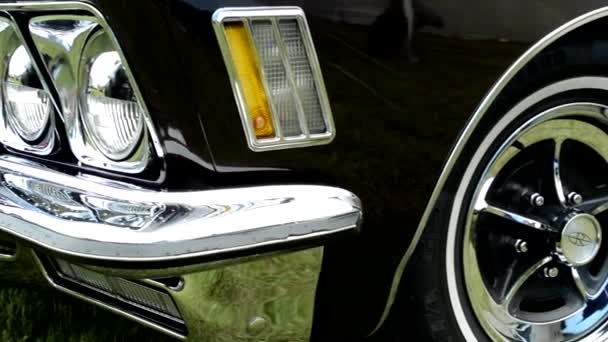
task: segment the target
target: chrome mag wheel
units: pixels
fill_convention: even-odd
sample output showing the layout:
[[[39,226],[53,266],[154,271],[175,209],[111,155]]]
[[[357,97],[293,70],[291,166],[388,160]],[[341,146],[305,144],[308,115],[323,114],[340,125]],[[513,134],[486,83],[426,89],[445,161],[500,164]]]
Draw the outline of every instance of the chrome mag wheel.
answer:
[[[475,317],[487,335],[494,341],[565,341],[585,339],[594,340],[607,338],[603,334],[608,316],[608,231],[608,129],[607,106],[590,103],[574,103],[552,108],[532,118],[506,139],[481,172],[464,219],[462,254],[463,288]]]

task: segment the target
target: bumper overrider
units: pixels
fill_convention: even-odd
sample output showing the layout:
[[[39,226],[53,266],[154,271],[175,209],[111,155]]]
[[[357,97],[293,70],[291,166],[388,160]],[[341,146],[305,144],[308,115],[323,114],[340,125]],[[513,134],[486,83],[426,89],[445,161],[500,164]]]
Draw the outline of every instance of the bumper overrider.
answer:
[[[215,190],[174,192],[149,190],[90,176],[65,174],[28,161],[6,156],[0,158],[0,232],[17,247],[12,254],[10,248],[1,248],[0,265],[17,265],[24,260],[36,260],[49,283],[57,288],[177,337],[193,337],[209,339],[220,336],[227,340],[247,340],[253,337],[269,340],[307,340],[310,333],[317,280],[321,268],[322,244],[332,237],[357,231],[362,215],[360,200],[348,191],[332,187],[311,185],[262,186]]]

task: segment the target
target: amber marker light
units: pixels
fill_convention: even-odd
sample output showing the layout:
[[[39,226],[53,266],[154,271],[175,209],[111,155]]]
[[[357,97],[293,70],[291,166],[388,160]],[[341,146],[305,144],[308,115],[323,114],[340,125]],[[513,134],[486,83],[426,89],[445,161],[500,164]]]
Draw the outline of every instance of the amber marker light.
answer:
[[[225,22],[224,27],[227,40],[237,76],[239,78],[241,91],[257,138],[268,138],[274,136],[273,122],[271,118],[270,107],[265,92],[258,66],[253,44],[250,40],[247,30],[244,24],[238,20],[234,22]]]
[[[335,126],[318,59],[303,10],[298,7],[227,7],[216,10],[212,16],[213,26],[226,67],[248,146],[253,152],[260,152],[330,144],[335,136]]]

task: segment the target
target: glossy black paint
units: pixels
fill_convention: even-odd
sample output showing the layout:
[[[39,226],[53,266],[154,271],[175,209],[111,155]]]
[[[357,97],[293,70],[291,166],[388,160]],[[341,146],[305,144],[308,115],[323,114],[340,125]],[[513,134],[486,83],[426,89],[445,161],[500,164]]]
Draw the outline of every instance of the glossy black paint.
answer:
[[[365,216],[361,239],[347,243],[341,243],[327,248],[315,320],[315,336],[364,336],[374,328],[384,308],[395,269],[411,240],[442,164],[457,134],[474,107],[497,76],[522,50],[524,46],[493,42],[457,41],[430,35],[421,36],[418,41],[421,62],[413,65],[401,54],[383,59],[368,57],[369,26],[340,23],[317,17],[309,10],[307,14],[323,72],[337,128],[337,137],[329,146],[259,153],[252,152],[247,146],[223,63],[209,19],[215,8],[206,8],[204,2],[178,2],[169,2],[169,10],[174,26],[170,22],[190,86],[195,94],[200,94],[198,104],[201,117],[222,184],[269,182],[263,174],[273,172],[273,183],[298,182],[307,180],[291,178],[293,173],[308,175],[310,182],[323,182],[346,188],[360,196],[364,204]],[[244,4],[224,2],[223,7]],[[468,76],[461,70],[476,70]],[[397,36],[394,43],[398,45],[403,37]]]
[[[360,238],[328,246],[320,285],[315,323],[315,337],[340,336],[363,337],[374,328],[384,309],[396,266],[410,243],[444,162],[461,129],[485,93],[499,76],[532,41],[541,38],[551,28],[596,6],[592,1],[564,10],[561,17],[551,17],[541,23],[534,22],[533,5],[524,21],[509,11],[495,12],[500,8],[482,1],[463,4],[430,1],[423,6],[440,17],[444,28],[415,35],[414,46],[420,61],[412,63],[405,52],[391,47],[403,45],[405,23],[398,13],[394,22],[377,22],[377,16],[396,17],[382,9],[358,14],[366,1],[335,1],[340,10],[330,11],[324,1],[302,1],[164,0],[142,1],[99,0],[92,3],[103,12],[118,38],[149,108],[166,154],[160,176],[143,184],[170,189],[197,189],[262,184],[313,183],[336,185],[352,191],[363,200],[365,220]],[[319,57],[337,128],[337,138],[328,146],[258,153],[252,152],[247,146],[223,60],[211,24],[211,14],[221,6],[299,5],[305,9]],[[386,46],[388,50],[376,55],[378,46]],[[501,26],[504,21],[513,25],[508,30]],[[511,9],[528,2],[515,5],[502,5]],[[127,180],[123,175],[106,176]]]

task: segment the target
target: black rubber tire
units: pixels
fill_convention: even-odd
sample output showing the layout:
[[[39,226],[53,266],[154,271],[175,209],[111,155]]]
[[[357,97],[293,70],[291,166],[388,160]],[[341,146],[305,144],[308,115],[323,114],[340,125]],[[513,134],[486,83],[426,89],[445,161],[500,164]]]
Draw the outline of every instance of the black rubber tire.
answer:
[[[502,92],[478,126],[456,164],[433,211],[426,228],[404,273],[395,303],[381,335],[383,340],[402,341],[465,341],[454,315],[448,291],[446,277],[447,228],[452,210],[455,192],[460,184],[462,173],[467,168],[476,149],[494,124],[516,104],[529,95],[555,82],[579,76],[608,76],[608,41],[597,41],[570,43],[566,42],[560,46],[554,46],[537,57],[513,79],[511,84]],[[525,121],[544,110],[563,103],[582,101],[592,101],[608,104],[608,92],[592,90],[575,90],[548,98],[529,108],[502,132],[494,145],[486,153],[479,165],[484,164],[504,140]],[[487,337],[478,323],[468,303],[463,303],[463,309],[467,317],[471,328],[479,341],[488,341]],[[468,187],[466,201],[470,201],[473,187],[477,185],[482,169],[478,166]],[[462,244],[462,225],[463,215],[461,211],[459,219],[456,247]],[[462,272],[457,269],[461,263],[456,262],[456,276],[460,285],[459,290],[463,288]],[[466,298],[465,294],[461,292],[461,298]]]

